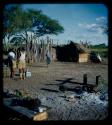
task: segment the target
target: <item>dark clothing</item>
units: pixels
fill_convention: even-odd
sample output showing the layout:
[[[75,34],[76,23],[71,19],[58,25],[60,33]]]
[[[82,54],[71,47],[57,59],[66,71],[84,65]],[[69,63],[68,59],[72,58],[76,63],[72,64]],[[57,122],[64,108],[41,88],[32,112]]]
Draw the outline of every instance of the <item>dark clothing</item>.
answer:
[[[15,53],[13,51],[14,55],[13,56],[9,54],[8,57],[8,65],[10,69],[10,76],[11,78],[14,77],[14,70],[16,66],[16,62]]]
[[[51,63],[51,60],[49,52],[47,52],[46,55],[46,61],[47,65]]]
[[[47,56],[46,59],[47,65],[51,63],[51,61],[50,57]]]

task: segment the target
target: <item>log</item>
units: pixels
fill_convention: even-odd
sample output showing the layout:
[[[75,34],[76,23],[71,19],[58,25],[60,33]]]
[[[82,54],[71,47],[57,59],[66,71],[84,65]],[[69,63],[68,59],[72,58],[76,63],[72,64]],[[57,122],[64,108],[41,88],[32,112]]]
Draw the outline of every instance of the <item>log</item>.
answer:
[[[41,112],[41,113],[36,111],[30,110],[28,108],[20,106],[11,106],[11,102],[12,98],[8,98],[4,99],[4,103],[3,101],[4,106],[5,106],[13,111],[18,113],[22,115],[28,117],[26,118],[30,119],[34,121],[38,121],[47,120],[48,119],[48,115],[46,111]]]

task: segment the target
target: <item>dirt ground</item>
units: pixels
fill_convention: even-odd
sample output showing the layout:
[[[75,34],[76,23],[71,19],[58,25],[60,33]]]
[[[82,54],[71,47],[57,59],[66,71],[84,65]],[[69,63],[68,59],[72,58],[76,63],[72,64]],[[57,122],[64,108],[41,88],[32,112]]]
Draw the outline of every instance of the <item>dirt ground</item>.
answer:
[[[66,94],[68,94],[67,92],[63,93],[59,91],[59,86],[57,85],[64,83],[66,79],[68,82],[64,84],[69,84],[71,80],[73,82],[82,83],[83,81],[83,75],[86,74],[87,74],[88,78],[88,83],[91,84],[95,84],[95,80],[97,75],[101,75],[103,79],[103,83],[106,85],[108,85],[108,64],[106,63],[97,64],[93,63],[82,63],[64,62],[53,62],[47,67],[45,63],[41,63],[33,64],[32,67],[27,67],[32,74],[33,75],[29,78],[24,79],[26,80],[21,80],[20,81],[19,76],[15,76],[15,78],[11,79],[9,77],[5,77],[3,80],[3,83],[4,91],[8,90],[11,92],[15,90],[22,90],[26,91],[33,97],[37,96],[41,99],[50,98],[54,99],[56,102],[57,95],[58,97],[62,97]],[[78,115],[76,116],[72,115],[74,116],[71,116],[70,120],[88,120],[97,119],[100,117],[95,117],[89,115],[89,119],[88,117],[81,117],[81,119]],[[58,120],[63,119],[58,117],[58,115],[54,115],[54,117],[52,116],[50,116],[50,120]],[[60,100],[58,105],[61,105],[61,101]],[[47,105],[52,107],[54,107],[50,104]],[[105,118],[105,114],[104,116],[100,119]],[[59,114],[59,109],[57,110],[58,114]],[[18,73],[18,70],[15,72]],[[76,110],[73,112],[77,112]],[[101,111],[100,116],[102,113]],[[84,116],[86,115],[81,114]],[[53,112],[53,111],[54,110],[50,111]],[[53,103],[55,104],[54,101]],[[8,70],[7,72],[9,72]],[[59,101],[59,98],[58,99]]]
[[[79,63],[61,62],[54,62],[48,66],[48,69],[45,63],[39,63],[35,64],[31,67],[27,67],[32,74],[33,75],[29,78],[24,79],[26,80],[19,80],[19,77],[17,76],[16,75],[14,79],[10,79],[8,76],[3,79],[3,83],[4,89],[13,90],[18,88],[19,89],[27,89],[29,90],[35,88],[37,90],[39,90],[41,87],[46,86],[47,88],[47,84],[53,84],[58,83],[58,84],[71,77],[72,81],[82,83],[83,81],[83,75],[86,74],[88,75],[88,83],[90,84],[94,84],[95,82],[95,78],[97,75],[101,75],[102,76],[104,80],[104,84],[107,84],[108,82],[108,65],[106,64],[101,64],[87,63],[83,63],[77,64]],[[7,74],[9,74],[9,71],[7,71]],[[15,72],[18,73],[18,70]]]

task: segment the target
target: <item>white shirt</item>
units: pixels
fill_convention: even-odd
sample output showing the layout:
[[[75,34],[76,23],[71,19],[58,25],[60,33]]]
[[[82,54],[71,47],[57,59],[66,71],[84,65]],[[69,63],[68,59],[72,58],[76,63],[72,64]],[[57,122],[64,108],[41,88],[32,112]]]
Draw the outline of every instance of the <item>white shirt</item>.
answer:
[[[20,60],[23,61],[25,61],[25,52],[21,52]]]
[[[13,52],[9,52],[8,56],[13,58],[14,60],[15,56],[15,53]]]
[[[100,61],[102,61],[102,60],[99,54],[97,56]]]

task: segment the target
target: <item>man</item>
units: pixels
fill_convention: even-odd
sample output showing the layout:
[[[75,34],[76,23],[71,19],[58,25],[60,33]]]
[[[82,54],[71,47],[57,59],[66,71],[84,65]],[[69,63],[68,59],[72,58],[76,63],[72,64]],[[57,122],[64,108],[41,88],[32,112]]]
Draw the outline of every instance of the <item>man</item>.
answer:
[[[15,53],[13,49],[10,49],[8,55],[8,62],[10,70],[10,78],[13,78],[14,76],[15,71],[16,67],[16,57]]]

